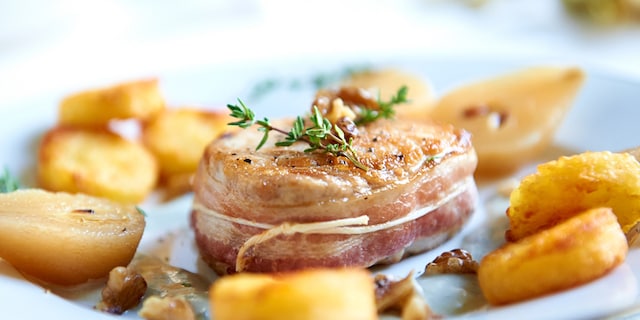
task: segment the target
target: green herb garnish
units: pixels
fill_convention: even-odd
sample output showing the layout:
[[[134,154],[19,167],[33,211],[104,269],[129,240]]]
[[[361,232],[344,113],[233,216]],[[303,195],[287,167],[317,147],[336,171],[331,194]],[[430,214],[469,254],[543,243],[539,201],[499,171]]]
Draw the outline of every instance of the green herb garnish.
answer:
[[[238,98],[239,105],[227,105],[231,112],[231,116],[240,120],[229,123],[229,125],[247,128],[256,124],[264,134],[256,149],[260,149],[266,142],[271,131],[277,132],[286,136],[283,140],[276,142],[276,146],[289,146],[298,141],[303,141],[309,144],[308,148],[303,151],[310,152],[317,150],[322,150],[336,156],[343,156],[350,160],[355,166],[366,171],[368,168],[362,164],[359,160],[356,152],[352,146],[353,139],[346,140],[343,130],[336,125],[332,123],[322,115],[316,107],[314,107],[313,113],[310,117],[310,125],[308,126],[303,118],[299,116],[295,120],[292,128],[288,131],[272,126],[267,118],[260,120],[256,120],[254,112],[250,109]]]
[[[139,213],[145,217],[147,217],[147,215],[145,211],[141,208],[138,206],[135,207],[135,208]]]
[[[268,93],[274,90],[280,85],[280,81],[276,80],[278,79],[270,78],[272,79],[266,79],[256,84],[253,88],[249,96],[253,99],[257,99],[261,98],[267,94]]]
[[[368,65],[356,65],[354,66],[348,66],[341,69],[330,72],[318,73],[312,75],[308,78],[298,77],[290,79],[284,78],[274,78],[272,77],[264,79],[258,82],[252,87],[248,96],[251,101],[256,101],[279,89],[297,90],[306,89],[311,89],[316,90],[327,87],[332,84],[336,84],[345,79],[357,73],[365,72],[371,69]]]
[[[328,87],[330,85],[335,84],[357,73],[368,71],[371,67],[364,65],[359,66],[348,66],[336,71],[323,73],[319,73],[312,76],[310,80],[311,87],[316,90]]]
[[[366,108],[362,110],[356,122],[357,125],[362,125],[373,122],[381,118],[389,119],[394,117],[395,113],[394,106],[400,104],[408,102],[407,96],[408,90],[407,86],[402,86],[397,92],[389,101],[383,101],[378,97],[379,110],[375,110]]]
[[[298,116],[294,122],[292,128],[288,131],[272,126],[268,118],[256,119],[254,112],[244,104],[242,100],[238,99],[238,105],[227,105],[232,117],[240,120],[227,124],[233,126],[237,126],[245,129],[257,124],[263,135],[256,148],[258,150],[265,145],[272,130],[285,135],[285,139],[275,143],[276,146],[290,146],[294,143],[300,141],[308,143],[309,147],[303,151],[308,152],[319,150],[338,156],[343,156],[350,160],[355,166],[365,171],[369,169],[359,161],[358,156],[352,145],[353,137],[346,138],[344,131],[337,125],[325,118],[315,105],[309,119],[309,127],[304,118]],[[355,125],[362,125],[370,123],[382,118],[389,119],[395,115],[394,106],[408,101],[407,96],[408,88],[403,85],[389,101],[383,101],[378,98],[378,109],[358,108],[359,112],[355,120]]]
[[[9,170],[5,167],[2,175],[0,175],[0,193],[7,193],[12,192],[20,188],[20,185],[17,179],[10,174]]]

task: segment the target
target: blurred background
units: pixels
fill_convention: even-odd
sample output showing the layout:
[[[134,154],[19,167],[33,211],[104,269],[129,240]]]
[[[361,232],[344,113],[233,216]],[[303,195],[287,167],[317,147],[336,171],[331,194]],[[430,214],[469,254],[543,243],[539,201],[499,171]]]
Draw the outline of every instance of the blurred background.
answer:
[[[0,102],[6,104],[34,94],[79,89],[89,85],[205,65],[259,60],[340,57],[363,57],[404,53],[429,56],[557,57],[606,69],[626,77],[640,78],[640,0],[384,0],[378,1],[352,0],[193,0],[183,1],[151,0],[57,0],[0,0]]]

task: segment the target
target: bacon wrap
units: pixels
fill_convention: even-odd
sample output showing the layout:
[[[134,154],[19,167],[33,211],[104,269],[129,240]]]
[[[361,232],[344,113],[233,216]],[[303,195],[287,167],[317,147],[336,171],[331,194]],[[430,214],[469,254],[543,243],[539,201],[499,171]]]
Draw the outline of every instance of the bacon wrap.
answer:
[[[282,137],[273,133],[263,149],[254,150],[263,133],[248,129],[221,137],[207,146],[194,180],[194,199],[191,222],[202,258],[219,274],[242,272],[277,272],[314,267],[371,266],[375,264],[395,262],[408,255],[432,249],[456,234],[469,218],[477,203],[477,189],[472,176],[478,162],[468,132],[448,125],[384,121],[379,121],[362,128],[353,144],[360,160],[369,170],[359,169],[347,159],[317,151],[305,154],[305,143],[297,143],[290,147],[273,147],[274,142]],[[274,124],[280,128],[290,125],[290,121],[282,120]]]

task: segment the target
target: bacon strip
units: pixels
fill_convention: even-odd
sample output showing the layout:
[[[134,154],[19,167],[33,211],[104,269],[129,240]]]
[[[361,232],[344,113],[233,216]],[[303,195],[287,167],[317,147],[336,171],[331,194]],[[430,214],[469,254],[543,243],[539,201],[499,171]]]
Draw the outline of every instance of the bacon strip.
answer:
[[[213,269],[222,274],[243,271],[273,272],[323,266],[368,266],[382,262],[393,262],[407,254],[412,254],[433,248],[457,232],[468,219],[475,207],[478,194],[472,174],[478,162],[467,132],[447,126],[380,121],[361,129],[354,146],[362,163],[371,168],[366,171],[357,168],[347,160],[319,152],[305,153],[303,144],[285,148],[268,147],[254,151],[261,134],[252,130],[241,131],[213,142],[206,150],[194,181],[195,196],[191,222],[202,257]],[[273,139],[265,145],[273,145]]]

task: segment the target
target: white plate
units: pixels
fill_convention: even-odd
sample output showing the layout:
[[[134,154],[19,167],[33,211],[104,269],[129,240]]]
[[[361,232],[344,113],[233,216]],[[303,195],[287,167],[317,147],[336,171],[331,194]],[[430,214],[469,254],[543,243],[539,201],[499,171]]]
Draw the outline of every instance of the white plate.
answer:
[[[485,59],[460,59],[429,57],[380,58],[374,61],[329,59],[324,61],[260,61],[239,65],[217,65],[175,72],[158,73],[167,99],[173,105],[198,105],[222,108],[239,97],[256,110],[257,115],[273,117],[291,114],[299,114],[307,110],[314,90],[311,83],[316,75],[336,76],[347,67],[371,67],[394,66],[420,74],[430,81],[439,94],[459,84],[537,64],[562,63],[562,61]],[[603,278],[575,289],[522,303],[498,308],[487,307],[477,295],[477,283],[456,276],[422,279],[428,300],[434,309],[452,318],[511,319],[543,319],[600,318],[640,309],[640,252],[632,249],[625,263]],[[565,121],[557,134],[554,147],[541,161],[566,154],[589,150],[621,150],[639,145],[640,127],[635,123],[640,117],[640,83],[581,65],[587,72],[587,80]],[[0,109],[0,137],[0,166],[5,165],[27,185],[34,185],[33,170],[35,149],[39,136],[56,122],[56,105],[65,92],[57,94],[38,95]],[[62,298],[46,289],[25,280],[7,263],[0,261],[0,295],[3,317],[30,319],[50,318],[54,315],[70,319],[113,319],[91,309],[96,295],[80,296],[67,293],[67,298]],[[140,252],[166,250],[173,264],[213,278],[212,272],[199,260],[187,223],[191,200],[188,195],[167,204],[159,205],[150,202],[143,205],[148,215],[148,224],[140,248]],[[472,251],[477,259],[490,248],[499,244],[504,227],[505,200],[496,196],[494,185],[490,184],[481,188],[482,205],[462,233],[432,252],[410,258],[396,265],[378,271],[403,275],[413,268],[420,270],[442,250],[462,247]],[[277,80],[278,87],[260,98],[252,98],[252,89],[270,79]],[[136,318],[135,313],[128,313],[125,318]],[[519,176],[532,169],[527,167]]]

